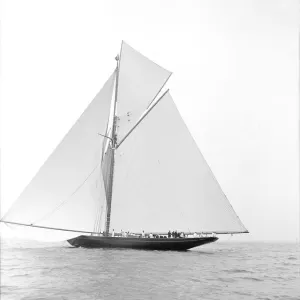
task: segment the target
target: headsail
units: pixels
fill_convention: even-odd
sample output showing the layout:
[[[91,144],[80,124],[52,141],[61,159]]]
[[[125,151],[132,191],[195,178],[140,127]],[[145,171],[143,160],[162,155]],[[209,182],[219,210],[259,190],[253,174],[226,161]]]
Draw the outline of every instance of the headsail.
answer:
[[[95,228],[100,229],[100,217],[99,213],[105,204],[105,194],[101,168],[102,150],[103,150],[102,143],[105,138],[98,134],[105,134],[110,110],[112,94],[115,76],[114,72],[97,95],[62,141],[57,147],[36,175],[10,209],[1,220],[6,221],[49,227],[93,232]]]
[[[123,121],[122,125],[118,127],[118,140],[121,140],[125,135],[133,126],[164,85],[172,73],[167,71],[138,52],[124,42],[122,43],[120,59],[119,82],[117,98],[118,98],[118,103],[117,114]]]
[[[170,229],[176,229],[181,231],[242,232],[247,231],[237,216],[213,175],[182,119],[169,93],[168,92],[126,139],[116,152],[115,173],[113,194],[111,228],[129,230],[136,232],[147,231],[166,232]]]

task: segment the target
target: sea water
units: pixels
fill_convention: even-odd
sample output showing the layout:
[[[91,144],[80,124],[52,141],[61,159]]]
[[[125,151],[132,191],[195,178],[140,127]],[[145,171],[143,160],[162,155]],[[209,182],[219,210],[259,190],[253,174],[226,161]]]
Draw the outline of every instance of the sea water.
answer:
[[[201,299],[300,299],[299,254],[299,249],[297,243],[262,243],[254,242],[248,243],[218,242],[210,244],[185,252],[131,250],[119,249],[91,249],[73,248],[65,243],[52,244],[1,239],[1,300],[32,299],[89,299]]]

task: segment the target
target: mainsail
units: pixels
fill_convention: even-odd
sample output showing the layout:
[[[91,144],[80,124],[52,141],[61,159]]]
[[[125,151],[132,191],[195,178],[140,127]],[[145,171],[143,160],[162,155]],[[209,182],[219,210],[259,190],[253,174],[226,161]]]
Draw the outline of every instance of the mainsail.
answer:
[[[63,140],[55,150],[1,221],[29,226],[85,233],[97,233],[104,230],[108,235],[110,228],[118,232],[122,229],[138,233],[143,232],[166,232],[174,229],[186,232],[240,233],[247,232],[219,185],[202,155],[180,115],[168,91],[164,93],[157,99],[171,73],[148,59],[123,42],[120,58],[116,71],[112,74],[101,90]]]
[[[115,76],[115,71],[75,124],[57,147],[10,209],[2,219],[2,221],[13,222],[36,226],[40,226],[63,229],[93,232],[100,229],[101,225],[100,223],[101,211],[105,205],[106,200],[103,182],[101,166],[102,154],[102,142],[106,138],[98,134],[105,134],[110,108]]]
[[[111,228],[118,230],[127,228],[135,232],[164,232],[175,229],[186,232],[197,232],[201,231],[208,232],[242,232],[246,231],[217,182],[181,117],[169,93],[167,93],[132,132],[116,151],[116,157],[112,209]]]

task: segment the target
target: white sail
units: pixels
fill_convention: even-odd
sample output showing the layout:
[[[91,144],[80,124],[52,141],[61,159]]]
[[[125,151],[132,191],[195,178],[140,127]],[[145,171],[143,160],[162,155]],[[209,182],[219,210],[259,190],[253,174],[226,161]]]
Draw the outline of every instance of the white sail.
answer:
[[[116,152],[115,175],[113,189],[111,228],[117,231],[121,229],[136,232],[146,231],[159,232],[165,232],[176,229],[181,231],[240,232],[246,231],[217,182],[182,119],[169,93],[167,93],[162,99],[126,139]]]
[[[118,140],[121,140],[133,126],[141,115],[159,92],[164,85],[171,74],[170,72],[164,69],[147,58],[135,50],[123,41],[121,50],[120,61],[119,80],[117,97],[118,101],[117,114],[123,120],[123,124],[118,129]]]
[[[100,167],[98,167],[79,190],[76,194],[71,197],[60,206],[52,210],[48,213],[48,217],[41,217],[40,221],[34,222],[35,225],[53,228],[85,231],[104,232],[106,202],[102,177]],[[61,241],[76,237],[82,233],[77,232],[31,227],[7,224],[11,230],[10,235],[20,238],[32,239],[40,241]],[[13,211],[15,218],[10,218],[19,223],[20,217]],[[29,215],[26,211],[24,214]]]
[[[99,211],[106,201],[101,168],[101,163],[104,137],[98,134],[105,134],[110,110],[112,94],[115,76],[114,72],[97,95],[62,141],[57,147],[36,175],[10,209],[2,219],[4,221],[14,222],[34,225],[82,231],[94,231],[96,219],[99,223]],[[101,227],[100,222],[97,227]]]

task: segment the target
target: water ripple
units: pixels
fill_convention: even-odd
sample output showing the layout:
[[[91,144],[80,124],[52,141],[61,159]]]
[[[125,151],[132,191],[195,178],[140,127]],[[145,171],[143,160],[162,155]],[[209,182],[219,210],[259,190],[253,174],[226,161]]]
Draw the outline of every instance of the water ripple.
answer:
[[[218,242],[187,252],[171,252],[107,249],[88,249],[72,248],[65,246],[51,246],[39,243],[38,247],[6,244],[2,245],[1,258],[1,300],[20,299],[30,300],[45,299],[109,299],[212,299],[239,299],[298,299],[299,263],[295,245],[290,244],[244,243],[239,244]]]

